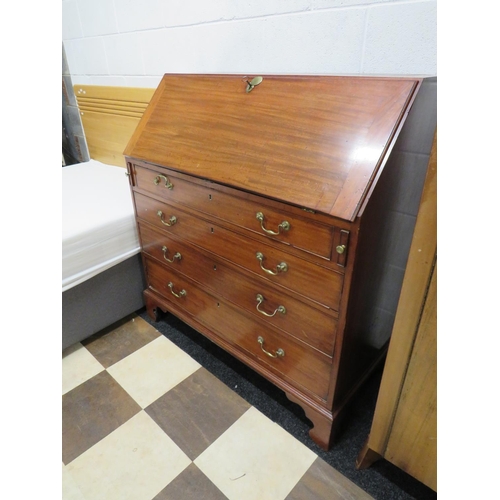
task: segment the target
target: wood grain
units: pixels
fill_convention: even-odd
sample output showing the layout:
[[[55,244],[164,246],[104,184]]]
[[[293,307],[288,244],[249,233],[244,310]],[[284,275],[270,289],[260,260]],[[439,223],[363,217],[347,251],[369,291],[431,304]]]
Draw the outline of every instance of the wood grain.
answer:
[[[257,317],[272,325],[332,357],[337,320],[326,308],[317,306],[292,293],[286,293],[264,280],[243,275],[240,270],[216,257],[199,251],[182,241],[157,232],[145,224],[139,223],[143,251],[163,264],[189,277]],[[285,314],[277,313],[271,318],[266,317],[258,312],[256,299],[257,294],[264,296],[264,301],[258,308],[271,314],[278,305],[283,305],[286,309]],[[176,252],[181,254],[181,259],[171,259]],[[169,263],[164,257],[175,261]],[[168,251],[162,251],[167,246]]]
[[[390,435],[385,453],[385,458],[398,466],[434,490],[437,490],[437,265],[433,271],[429,289],[412,353]]]
[[[126,155],[259,194],[349,220],[353,219],[390,143],[395,140],[395,133],[418,83],[416,79],[355,78],[346,77],[265,76],[263,82],[250,93],[245,92],[246,85],[242,77],[235,75],[165,75],[155,98],[155,106],[149,108],[140,125],[141,133],[127,145]]]
[[[275,206],[270,201],[262,199],[258,202],[241,199],[237,191],[222,192],[215,186],[204,186],[187,181],[179,177],[175,172],[165,169],[153,170],[134,165],[134,183],[137,189],[170,202],[179,203],[219,219],[238,225],[242,228],[323,257],[327,259],[331,259],[333,234],[333,226],[317,222],[312,218],[301,217]],[[157,183],[160,172],[166,178],[173,187],[167,188],[163,179]],[[287,231],[279,230],[279,225],[284,221],[288,222],[290,227]],[[264,217],[262,223],[255,217],[258,212],[262,213]],[[276,235],[269,235],[264,229],[280,233]]]
[[[254,274],[269,281],[338,311],[344,279],[342,275],[306,261],[286,252],[285,248],[277,250],[271,246],[250,240],[213,223],[195,216],[184,210],[135,193],[137,216],[142,220],[152,225],[166,234],[181,237],[198,246],[243,267]],[[264,255],[263,264],[266,268],[276,268],[277,264],[284,262],[288,265],[288,271],[272,276],[262,270],[256,256],[257,251]],[[165,226],[158,215],[158,210],[162,211],[164,220],[168,220],[172,215],[176,217],[176,223],[170,227]],[[324,288],[318,288],[317,282],[324,283]]]
[[[126,166],[123,154],[124,149],[138,125],[141,118],[154,92],[154,89],[148,89],[128,87],[115,87],[84,85],[75,85],[74,90],[78,105],[89,152],[91,158],[111,165]]]
[[[245,92],[246,84],[239,75],[165,75],[125,150],[149,283],[144,293],[148,313],[156,320],[157,311],[171,312],[286,392],[291,400],[301,405],[314,426],[309,435],[326,450],[331,446],[345,411],[356,390],[385,354],[387,339],[374,338],[373,324],[359,326],[358,316],[375,305],[372,289],[377,288],[376,257],[384,223],[381,210],[372,208],[377,186],[393,166],[387,160],[420,84],[420,79],[351,77],[264,76],[264,81],[250,93]],[[266,229],[275,230],[285,220],[290,223],[290,231],[272,235],[263,231],[255,212],[263,212]],[[280,305],[287,307],[287,315],[269,318],[261,312],[272,313]],[[163,247],[167,246],[169,259],[179,251],[184,257],[170,264],[163,257]],[[267,271],[285,263],[288,270],[271,275]],[[256,310],[256,293],[263,295],[261,311]],[[286,356],[272,356],[281,348]],[[390,204],[391,191],[382,197]],[[175,215],[175,224],[164,224]],[[256,340],[261,335],[264,347]]]
[[[403,284],[371,430],[368,441],[358,457],[357,468],[366,468],[377,456],[389,459],[430,487],[436,490],[436,448],[437,444],[436,437],[436,297],[437,223],[437,136],[435,136]]]
[[[201,289],[196,283],[172,270],[166,268],[150,259],[146,259],[148,281],[155,292],[161,295],[171,304],[169,308],[174,313],[179,307],[194,316],[208,327],[217,330],[217,335],[230,343],[237,349],[251,355],[261,366],[265,366],[299,388],[325,398],[328,391],[331,358],[295,340],[290,336],[282,334],[271,326],[250,317],[242,311],[234,308],[221,297],[209,293]],[[257,340],[260,335],[264,338],[264,348],[274,354],[280,347],[286,352],[284,357],[272,358],[265,354]],[[173,291],[178,294],[185,289],[186,295],[180,298],[175,297],[168,286],[169,281],[173,283]]]

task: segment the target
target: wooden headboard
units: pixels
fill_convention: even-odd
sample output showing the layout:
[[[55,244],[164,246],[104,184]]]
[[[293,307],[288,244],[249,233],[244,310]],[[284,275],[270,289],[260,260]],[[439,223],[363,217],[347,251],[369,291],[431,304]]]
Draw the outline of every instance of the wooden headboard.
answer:
[[[74,85],[74,90],[78,105],[89,151],[90,158],[106,163],[126,167],[123,152],[156,89],[125,87],[101,86],[85,85]]]

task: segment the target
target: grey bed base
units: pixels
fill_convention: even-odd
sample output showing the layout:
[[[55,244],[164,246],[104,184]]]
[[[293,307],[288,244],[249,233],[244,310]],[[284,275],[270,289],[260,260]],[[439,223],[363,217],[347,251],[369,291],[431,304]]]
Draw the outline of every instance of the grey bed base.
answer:
[[[141,255],[137,254],[90,279],[62,293],[62,350],[84,339],[143,307],[144,305],[143,292],[146,286]]]

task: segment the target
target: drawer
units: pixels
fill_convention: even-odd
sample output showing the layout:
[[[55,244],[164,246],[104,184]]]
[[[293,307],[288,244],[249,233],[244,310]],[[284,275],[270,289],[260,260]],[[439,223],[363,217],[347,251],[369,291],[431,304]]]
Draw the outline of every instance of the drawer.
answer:
[[[146,268],[150,287],[166,299],[172,306],[172,312],[179,308],[189,313],[198,321],[206,326],[216,335],[232,345],[242,352],[258,361],[260,365],[266,367],[302,390],[306,390],[324,400],[327,398],[331,365],[331,359],[319,352],[269,327],[265,327],[259,322],[250,318],[221,299],[204,291],[188,279],[150,259],[146,259]],[[280,348],[284,355],[277,355]],[[173,283],[170,289],[168,283]]]
[[[195,244],[246,269],[252,273],[272,283],[286,288],[305,297],[338,311],[343,287],[343,275],[273,247],[218,226],[210,222],[136,192],[135,196],[136,208],[138,217],[152,224],[157,228]],[[173,215],[176,222],[170,226],[165,225]],[[159,210],[163,216],[157,215]]]
[[[144,224],[139,224],[140,233],[144,251],[159,260],[166,266],[178,271],[240,307],[255,316],[259,317],[270,324],[332,357],[337,323],[336,319],[321,306],[314,306],[284,291],[263,280],[249,278],[226,264],[203,253],[187,244],[156,231]]]
[[[238,191],[234,190],[234,195],[230,194],[233,190],[226,188],[224,192],[213,187],[208,187],[187,181],[177,176],[175,172],[164,169],[157,171],[142,167],[134,164],[136,187],[168,201],[183,204],[191,208],[236,225],[244,229],[273,239],[330,260],[331,256],[334,236],[334,227],[317,222],[312,218],[303,218],[296,215],[280,208],[270,200],[263,198],[258,201],[242,198]]]

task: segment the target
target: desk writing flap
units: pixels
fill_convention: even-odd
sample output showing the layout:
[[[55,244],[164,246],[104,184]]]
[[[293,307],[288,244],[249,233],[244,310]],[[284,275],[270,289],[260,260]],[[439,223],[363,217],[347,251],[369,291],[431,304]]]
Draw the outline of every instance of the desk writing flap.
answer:
[[[193,175],[348,220],[353,220],[389,150],[395,140],[420,80],[407,78],[340,77],[326,76],[262,76],[263,80],[251,89],[248,82],[256,83],[255,75],[192,75],[166,74],[162,80],[128,145],[124,154]]]

